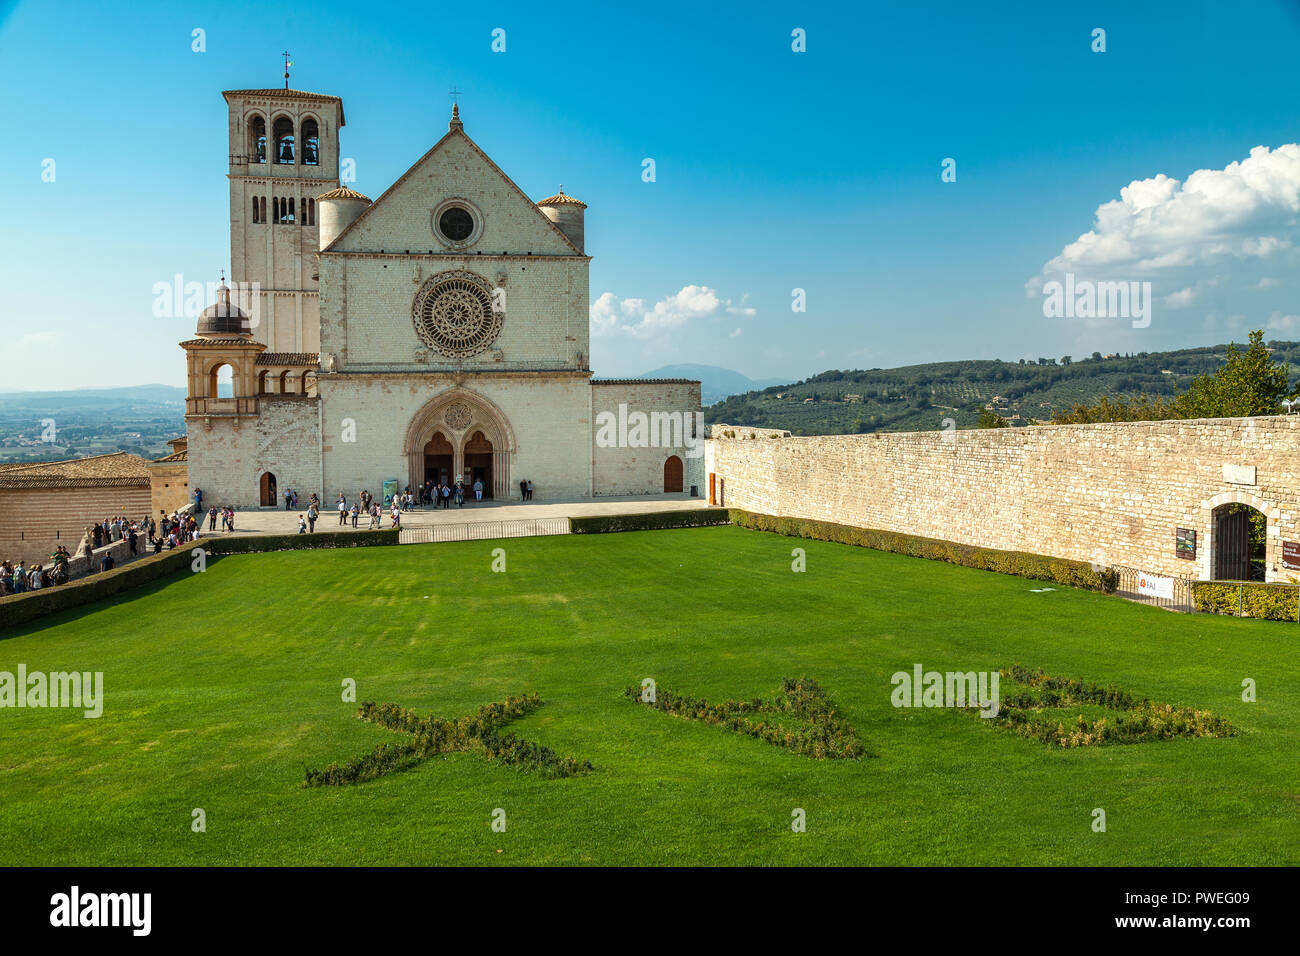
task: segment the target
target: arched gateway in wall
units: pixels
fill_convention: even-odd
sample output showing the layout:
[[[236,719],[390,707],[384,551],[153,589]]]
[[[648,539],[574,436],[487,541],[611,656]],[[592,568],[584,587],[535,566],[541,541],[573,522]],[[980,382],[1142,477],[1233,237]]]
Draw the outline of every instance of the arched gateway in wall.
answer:
[[[516,449],[514,434],[507,419],[497,406],[485,397],[468,389],[457,387],[436,396],[413,416],[405,437],[403,452],[408,462],[408,482],[412,489],[424,484],[431,467],[440,473],[450,455],[450,481],[461,475],[467,486],[472,486],[475,477],[485,478],[486,497],[510,498],[510,464]]]

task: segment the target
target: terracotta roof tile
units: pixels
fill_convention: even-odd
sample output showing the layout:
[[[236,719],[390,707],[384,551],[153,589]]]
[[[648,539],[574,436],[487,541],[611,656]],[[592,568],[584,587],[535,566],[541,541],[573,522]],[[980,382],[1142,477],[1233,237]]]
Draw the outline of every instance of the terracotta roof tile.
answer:
[[[315,367],[319,365],[319,353],[278,353],[264,352],[257,357],[254,365],[281,366],[306,366]]]
[[[548,205],[575,205],[586,209],[587,204],[571,196],[564,193],[562,188],[557,194],[542,200],[535,204],[539,206]]]
[[[315,197],[318,201],[340,199],[348,199],[361,200],[369,203],[373,202],[370,198],[358,192],[347,187],[341,186]]]
[[[120,452],[111,454],[52,462],[18,463],[0,468],[0,488],[83,487],[101,486],[108,487],[149,486],[149,476],[145,460],[129,453]]]

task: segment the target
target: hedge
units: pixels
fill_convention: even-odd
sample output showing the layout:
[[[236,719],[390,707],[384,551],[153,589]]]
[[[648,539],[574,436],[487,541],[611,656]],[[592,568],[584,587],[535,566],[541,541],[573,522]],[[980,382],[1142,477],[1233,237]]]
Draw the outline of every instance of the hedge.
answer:
[[[172,550],[144,557],[111,571],[92,574],[64,585],[0,597],[0,631],[25,625],[46,615],[95,602],[190,567],[193,558],[191,552],[196,548],[202,548],[211,556],[273,551],[346,547],[394,545],[398,544],[398,530],[391,529],[377,532],[338,532],[255,536],[205,537]]]
[[[728,525],[732,519],[727,509],[719,508],[644,513],[640,514],[570,517],[570,532],[576,534],[652,530]]]
[[[955,564],[963,566],[1113,594],[1118,584],[1118,574],[1114,569],[1094,570],[1089,563],[1029,553],[993,549],[895,532],[867,529],[810,519],[771,516],[730,508],[730,521],[740,527],[791,536],[846,544]]]
[[[1193,596],[1195,609],[1200,612],[1236,615],[1240,606],[1241,612],[1248,617],[1266,620],[1296,621],[1299,612],[1298,599],[1300,591],[1295,585],[1269,584],[1254,582],[1193,582]]]

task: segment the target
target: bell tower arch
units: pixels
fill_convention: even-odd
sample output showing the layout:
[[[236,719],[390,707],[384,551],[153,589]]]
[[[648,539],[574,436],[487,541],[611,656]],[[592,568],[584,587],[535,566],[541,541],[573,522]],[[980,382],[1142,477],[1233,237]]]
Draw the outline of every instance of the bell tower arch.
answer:
[[[252,336],[273,352],[316,353],[320,350],[319,285],[314,255],[320,246],[317,197],[340,186],[339,132],[345,121],[340,97],[287,89],[230,90],[223,93],[228,109],[230,224],[232,280],[242,301],[252,286],[257,289]]]

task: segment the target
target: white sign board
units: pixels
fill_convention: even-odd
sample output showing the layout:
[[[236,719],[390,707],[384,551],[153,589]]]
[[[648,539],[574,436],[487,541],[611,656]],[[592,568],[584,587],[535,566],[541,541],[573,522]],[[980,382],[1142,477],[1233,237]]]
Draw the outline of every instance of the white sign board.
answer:
[[[1153,576],[1143,573],[1139,573],[1138,580],[1138,592],[1143,595],[1167,599],[1172,599],[1174,582],[1171,578]]]
[[[1225,463],[1222,467],[1223,471],[1223,479],[1225,483],[1249,486],[1256,486],[1256,466],[1252,465],[1229,464]]]

